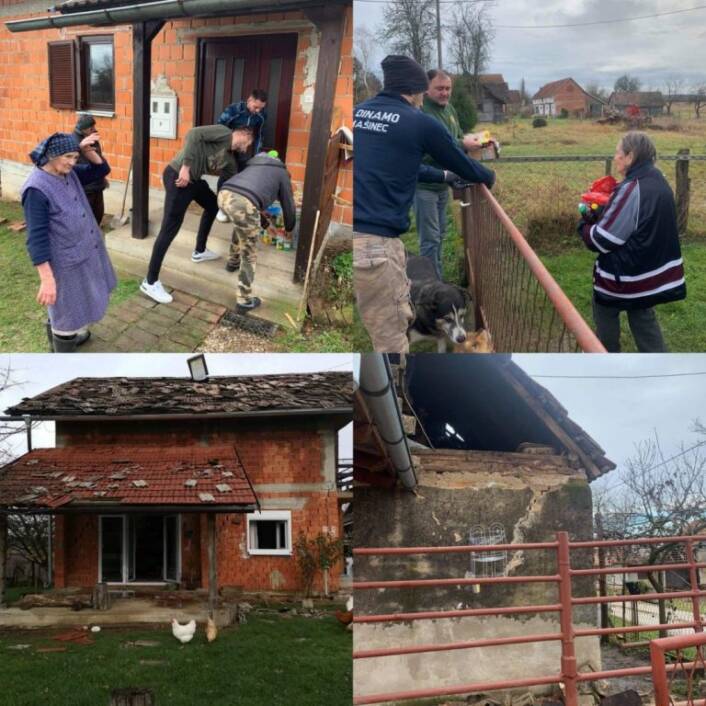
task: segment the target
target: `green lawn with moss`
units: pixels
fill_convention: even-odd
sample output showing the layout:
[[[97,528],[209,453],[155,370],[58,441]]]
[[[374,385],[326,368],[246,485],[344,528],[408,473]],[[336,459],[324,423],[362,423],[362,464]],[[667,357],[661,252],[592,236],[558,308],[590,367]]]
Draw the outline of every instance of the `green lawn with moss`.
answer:
[[[59,631],[0,631],[0,702],[5,706],[36,706],[41,703],[56,706],[107,706],[112,688],[146,687],[154,690],[157,705],[186,706],[205,704],[212,706],[289,706],[296,704],[311,706],[350,706],[352,698],[352,635],[332,616],[313,618],[283,614],[251,614],[246,624],[220,630],[216,640],[209,644],[201,626],[192,642],[183,646],[172,636],[170,626],[154,629],[106,629],[93,636],[94,645],[80,645],[51,640]],[[39,653],[36,648],[66,646],[66,652]],[[159,645],[150,647],[129,646],[136,640],[156,641]],[[31,645],[28,649],[14,650],[9,648],[19,644]]]

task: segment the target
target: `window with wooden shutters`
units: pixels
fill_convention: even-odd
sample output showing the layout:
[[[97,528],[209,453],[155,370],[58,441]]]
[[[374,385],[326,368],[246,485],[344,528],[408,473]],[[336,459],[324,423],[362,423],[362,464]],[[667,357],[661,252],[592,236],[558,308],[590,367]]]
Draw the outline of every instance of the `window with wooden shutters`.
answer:
[[[49,73],[50,105],[55,108],[62,109],[76,109],[75,53],[73,41],[60,41],[48,43],[49,63]]]

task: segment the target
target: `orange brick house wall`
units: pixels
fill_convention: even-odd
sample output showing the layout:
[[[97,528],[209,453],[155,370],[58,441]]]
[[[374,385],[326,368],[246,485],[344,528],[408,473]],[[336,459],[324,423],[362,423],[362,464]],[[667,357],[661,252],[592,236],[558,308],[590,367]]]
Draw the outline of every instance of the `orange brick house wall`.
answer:
[[[331,427],[302,420],[297,422],[274,420],[265,425],[247,422],[231,423],[226,420],[203,422],[191,420],[185,422],[123,422],[94,424],[85,422],[57,423],[57,446],[93,445],[97,443],[143,445],[183,445],[233,442],[264,510],[291,510],[292,545],[300,533],[310,538],[327,531],[336,537],[342,537],[342,526],[335,485],[326,481],[335,462],[335,432]],[[296,592],[302,590],[301,579],[294,556],[273,556],[251,555],[246,550],[246,516],[242,514],[216,515],[218,586],[235,586],[247,592],[268,591]],[[56,518],[55,556],[55,586],[94,586],[98,576],[98,522],[96,516],[76,515]],[[207,587],[208,578],[206,514],[183,514],[182,519],[182,579],[185,585]],[[330,570],[329,589],[337,591],[342,567],[340,563]],[[315,591],[322,591],[322,579],[319,575],[314,586]],[[294,485],[290,490],[282,486]]]
[[[77,118],[74,110],[57,110],[49,106],[47,42],[98,34],[113,34],[115,78],[115,117],[95,117],[105,154],[112,167],[111,179],[123,182],[122,188],[114,185],[109,197],[117,197],[124,187],[131,159],[132,131],[132,33],[130,25],[108,28],[76,27],[12,34],[3,23],[9,20],[45,14],[22,9],[29,4],[0,0],[0,159],[29,165],[28,154],[38,141],[55,131],[72,131]],[[180,148],[186,133],[195,123],[197,46],[199,38],[239,36],[288,32],[297,33],[298,39],[286,164],[301,195],[307,155],[312,103],[302,102],[301,98],[314,79],[311,47],[319,42],[319,36],[302,11],[210,19],[191,19],[168,21],[153,41],[152,78],[164,75],[178,98],[177,140],[152,138],[150,145],[150,186],[161,191],[161,172]],[[352,6],[347,11],[331,130],[351,125],[353,97]],[[352,163],[347,163],[339,177],[333,221],[348,225],[352,224]]]

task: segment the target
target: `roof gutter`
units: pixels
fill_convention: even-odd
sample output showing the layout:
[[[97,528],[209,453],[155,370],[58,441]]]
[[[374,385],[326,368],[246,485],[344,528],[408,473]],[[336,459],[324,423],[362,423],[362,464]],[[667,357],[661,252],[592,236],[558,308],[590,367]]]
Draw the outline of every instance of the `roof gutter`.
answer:
[[[121,7],[108,8],[10,21],[5,23],[10,32],[23,32],[82,25],[111,25],[128,24],[149,20],[164,20],[185,17],[198,17],[228,14],[246,14],[271,11],[278,12],[293,10],[300,10],[304,7],[339,4],[344,4],[344,0],[288,0],[160,0],[156,2],[128,4]]]
[[[346,416],[352,418],[353,410],[352,406],[346,407],[297,409],[287,410],[261,410],[237,412],[187,413],[172,412],[163,414],[157,413],[112,415],[102,414],[32,414],[26,415],[34,421],[123,421],[146,420],[185,420],[214,419],[279,417],[298,416]],[[16,421],[22,421],[23,417],[12,417]]]
[[[6,505],[0,506],[0,514],[47,515],[78,514],[108,514],[115,513],[119,514],[190,513],[221,514],[252,513],[260,510],[259,504],[225,504],[221,505],[203,504],[170,504],[159,505],[137,504],[129,505],[112,502],[96,503],[71,503],[53,508],[45,506],[18,506]]]
[[[362,354],[360,373],[360,392],[364,395],[366,403],[398,476],[404,487],[411,490],[416,487],[417,481],[409,448],[403,426],[401,412],[399,408],[391,371],[387,356],[379,353]]]

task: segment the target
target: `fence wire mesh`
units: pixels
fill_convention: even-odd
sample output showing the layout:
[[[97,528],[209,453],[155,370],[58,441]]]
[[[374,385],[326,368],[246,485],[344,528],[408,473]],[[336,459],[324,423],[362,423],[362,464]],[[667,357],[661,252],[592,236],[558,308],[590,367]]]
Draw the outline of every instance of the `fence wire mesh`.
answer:
[[[493,191],[507,213],[533,246],[539,244],[550,251],[575,238],[575,227],[578,219],[577,208],[581,196],[594,180],[609,173],[620,180],[609,155],[589,156],[521,157],[502,158],[491,165],[498,178]],[[684,236],[697,238],[706,237],[706,155],[690,155],[686,158],[673,154],[658,155],[656,164],[675,192],[681,208],[688,208],[688,217]],[[689,188],[685,191],[677,187],[678,163]]]
[[[603,347],[528,244],[525,239],[484,186],[466,188],[461,195],[461,223],[469,282],[474,300],[476,326],[486,328],[491,334],[494,350],[498,352],[551,352],[604,351]]]

